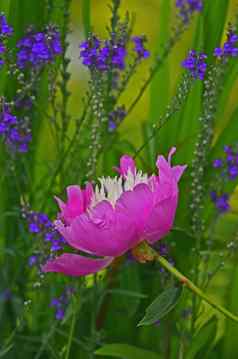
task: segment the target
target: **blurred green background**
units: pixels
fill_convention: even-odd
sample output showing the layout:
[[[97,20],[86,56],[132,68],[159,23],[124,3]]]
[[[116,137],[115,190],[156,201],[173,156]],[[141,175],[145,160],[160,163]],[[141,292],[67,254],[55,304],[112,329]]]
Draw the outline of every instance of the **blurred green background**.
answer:
[[[33,359],[64,358],[68,341],[74,311],[76,311],[77,319],[70,358],[91,359],[96,348],[106,343],[126,343],[158,353],[158,359],[163,358],[168,359],[164,353],[164,337],[172,341],[171,358],[238,359],[237,325],[226,321],[221,315],[216,315],[216,332],[208,319],[215,316],[215,312],[203,304],[196,326],[196,332],[191,336],[184,335],[184,346],[189,354],[183,354],[178,342],[179,336],[187,326],[186,319],[181,320],[180,313],[190,301],[191,297],[182,300],[176,313],[172,313],[159,327],[136,328],[136,325],[143,315],[145,308],[158,294],[162,286],[158,278],[158,268],[153,266],[141,267],[135,263],[130,266],[124,266],[118,277],[117,285],[119,289],[132,291],[132,297],[121,296],[119,301],[117,295],[113,295],[101,335],[91,329],[91,315],[97,299],[98,288],[94,289],[91,277],[85,294],[79,293],[78,302],[71,305],[66,320],[57,326],[49,307],[50,298],[68,282],[66,278],[51,276],[48,284],[38,291],[31,289],[36,277],[26,266],[26,260],[31,251],[29,237],[16,220],[13,212],[21,199],[12,189],[11,179],[7,178],[2,182],[1,197],[1,227],[5,230],[0,234],[2,274],[2,290],[9,287],[14,293],[14,299],[5,303],[1,298],[0,305],[1,322],[0,327],[0,348],[6,348],[14,342],[14,347],[6,353],[0,350],[0,356],[11,359],[26,358]],[[137,149],[146,139],[144,125],[156,123],[175,93],[183,72],[181,62],[193,46],[198,50],[204,50],[211,55],[212,49],[225,39],[228,22],[237,23],[238,4],[236,0],[206,0],[206,12],[195,16],[192,23],[171,52],[138,104],[119,128],[120,140],[127,140]],[[161,53],[171,34],[176,15],[173,0],[122,0],[121,14],[127,11],[135,15],[134,35],[147,35],[151,57],[143,62],[121,98],[120,104],[130,105],[147,77],[156,55]],[[81,64],[79,58],[79,44],[85,37],[88,30],[93,31],[102,38],[106,36],[106,26],[110,20],[109,0],[72,0],[71,9],[71,32],[69,36],[70,45],[68,55],[71,59],[70,70],[72,74],[69,86],[71,93],[69,111],[73,117],[79,117],[83,110],[82,99],[88,88],[89,73]],[[143,153],[145,167],[153,170],[155,155],[159,150],[165,154],[172,145],[176,145],[178,149],[175,161],[191,164],[196,136],[198,132],[198,116],[202,108],[201,103],[202,85],[197,82],[185,106],[162,130],[159,135]],[[237,93],[238,87],[237,76],[238,72],[237,59],[231,63],[221,91],[215,125],[213,144],[210,155],[212,159],[221,153],[223,145],[237,140],[238,126]],[[40,180],[43,173],[48,175],[50,166],[56,162],[57,152],[50,133],[49,124],[38,114],[33,114],[35,130],[34,135],[36,147],[34,156],[28,158],[31,178],[33,183],[26,194],[31,200],[31,204],[36,211],[40,206],[35,188],[41,188]],[[34,23],[39,29],[46,20],[48,15],[44,8],[46,2],[35,0],[0,0],[0,9],[8,14],[9,21],[16,30],[16,38],[20,37],[29,24]],[[236,313],[238,306],[238,285],[237,256],[232,259],[226,260],[224,268],[215,278],[208,290],[210,295]],[[226,251],[226,242],[236,235],[238,229],[236,193],[234,195],[232,205],[233,211],[219,220],[213,234],[216,242],[211,261],[212,268],[221,261],[220,254]],[[177,243],[176,247],[172,247],[173,255],[180,269],[189,275],[193,260],[192,254],[193,238],[176,229],[167,239],[169,243]],[[182,204],[177,216],[177,225],[189,231],[189,216],[188,197],[190,178],[187,174],[182,183]],[[12,339],[11,334],[20,315],[25,297],[31,299],[32,303],[28,310],[26,323],[21,332]],[[50,214],[56,212],[52,193],[45,194]],[[40,95],[41,106],[47,110],[47,92],[42,89]],[[8,159],[1,154],[1,171],[6,171]],[[57,11],[53,18],[58,25],[62,26],[61,12]],[[64,192],[57,182],[52,191]],[[120,153],[128,151],[128,146],[120,146]],[[4,92],[4,74],[0,91]],[[54,5],[60,5],[63,0],[56,0]],[[140,297],[140,293],[148,295],[146,299]],[[204,270],[202,262],[199,271]],[[77,153],[80,159],[80,147]],[[10,81],[5,85],[11,87]],[[178,355],[178,347],[182,354]],[[183,322],[180,328],[179,320]]]

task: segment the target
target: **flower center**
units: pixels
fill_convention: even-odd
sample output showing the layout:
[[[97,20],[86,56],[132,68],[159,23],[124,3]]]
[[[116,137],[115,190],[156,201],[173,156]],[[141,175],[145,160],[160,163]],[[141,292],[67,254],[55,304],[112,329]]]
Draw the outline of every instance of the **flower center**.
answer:
[[[134,174],[129,170],[124,178],[123,176],[116,177],[105,177],[99,178],[99,184],[95,186],[94,195],[90,207],[91,208],[95,207],[100,201],[106,200],[110,202],[115,207],[116,202],[125,190],[126,191],[133,190],[135,186],[141,183],[148,184],[148,175],[141,172],[143,171],[139,171]]]

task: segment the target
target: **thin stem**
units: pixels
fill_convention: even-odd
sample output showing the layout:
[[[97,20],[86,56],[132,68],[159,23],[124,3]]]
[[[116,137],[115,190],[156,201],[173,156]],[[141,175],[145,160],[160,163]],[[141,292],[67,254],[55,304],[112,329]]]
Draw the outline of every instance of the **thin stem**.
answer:
[[[69,334],[67,346],[66,350],[65,359],[69,359],[70,357],[70,352],[72,344],[74,331],[75,330],[76,318],[76,312],[75,309],[72,315],[72,319],[70,328],[70,332]]]
[[[163,257],[157,254],[156,256],[156,260],[169,272],[180,282],[185,286],[197,296],[206,302],[225,316],[230,319],[236,322],[238,322],[238,317],[220,305],[215,302],[210,298],[199,288],[191,281],[181,273],[174,267]]]
[[[171,50],[177,42],[177,41],[180,37],[186,28],[183,23],[179,23],[174,35],[171,38],[167,45],[165,46],[164,51],[160,57],[157,61],[153,68],[152,68],[148,77],[145,81],[136,97],[129,107],[127,113],[127,115],[131,113],[141,98],[153,79],[160,69],[169,54]]]

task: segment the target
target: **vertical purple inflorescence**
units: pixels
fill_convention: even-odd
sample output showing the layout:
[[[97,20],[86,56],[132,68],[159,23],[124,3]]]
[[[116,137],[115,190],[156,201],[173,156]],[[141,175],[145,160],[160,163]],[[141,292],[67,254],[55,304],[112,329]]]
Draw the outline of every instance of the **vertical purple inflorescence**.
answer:
[[[238,39],[238,35],[235,34],[232,28],[229,28],[226,41],[223,46],[224,47],[219,47],[215,48],[214,52],[214,56],[219,58],[230,57],[237,57],[238,55],[238,49],[237,45]]]
[[[216,171],[219,179],[220,179],[221,185],[220,184],[221,189],[212,190],[210,194],[211,199],[220,213],[224,213],[230,210],[230,206],[229,201],[230,197],[228,193],[224,192],[224,188],[225,184],[231,181],[235,181],[238,177],[238,153],[237,148],[230,146],[225,145],[224,150],[225,158],[218,158],[213,161],[213,167]],[[219,182],[217,179],[216,183],[218,184]]]
[[[59,297],[56,297],[51,300],[50,307],[56,308],[55,309],[55,319],[59,320],[59,321],[64,319],[65,314],[66,310],[71,298],[75,291],[74,288],[70,287],[66,287]]]
[[[13,33],[13,28],[10,26],[9,26],[7,22],[6,17],[2,12],[0,15],[0,68],[4,63],[3,55],[5,54],[7,48],[6,47],[5,43],[4,43],[8,37],[10,37]]]
[[[108,129],[109,132],[114,132],[119,124],[123,121],[126,115],[126,113],[125,106],[120,106],[115,109],[115,110],[110,112],[109,114]]]
[[[127,54],[124,44],[114,44],[108,40],[104,41],[99,40],[96,36],[92,36],[87,40],[80,44],[80,58],[82,59],[82,63],[91,70],[95,69],[102,72],[106,71],[110,69],[114,69],[123,70],[125,67],[125,58]]]
[[[82,59],[82,63],[91,70],[95,69],[102,72],[113,69],[124,70],[126,66],[125,61],[127,54],[126,47],[122,40],[115,43],[115,41],[109,40],[99,40],[96,36],[92,35],[89,39],[85,41],[80,44],[80,58]],[[144,46],[146,40],[145,36],[133,36],[132,40],[134,44],[134,50],[136,54],[138,59],[141,60],[149,57],[150,53]]]
[[[192,15],[196,12],[201,12],[203,9],[203,4],[202,0],[176,0],[176,6],[179,10],[179,14],[185,24],[189,22]]]
[[[195,50],[191,50],[188,55],[186,59],[182,62],[182,67],[188,70],[194,79],[198,79],[203,80],[205,76],[207,67],[206,61],[207,57],[207,55],[203,53],[199,53]]]
[[[51,63],[55,60],[56,57],[62,53],[62,49],[60,39],[60,34],[53,26],[49,26],[41,32],[34,32],[32,28],[29,29],[25,37],[20,40],[17,45],[18,50],[17,55],[17,64],[20,69],[31,68],[40,68],[44,65]]]
[[[0,137],[3,138],[4,143],[8,146],[9,150],[14,153],[17,152],[24,153],[28,151],[28,147],[32,137],[30,131],[24,122],[16,116],[11,113],[10,106],[3,103],[1,104],[0,119]]]
[[[137,55],[137,56],[139,60],[148,58],[150,56],[150,52],[145,48],[145,42],[147,41],[145,36],[135,36],[131,38],[134,43],[134,50]]]
[[[30,267],[36,266],[40,269],[41,264],[49,257],[53,257],[61,251],[66,243],[65,240],[54,227],[53,223],[52,223],[47,215],[43,213],[23,209],[23,216],[27,223],[28,227],[28,231],[38,239],[42,240],[41,251],[38,251],[29,257],[28,262]]]

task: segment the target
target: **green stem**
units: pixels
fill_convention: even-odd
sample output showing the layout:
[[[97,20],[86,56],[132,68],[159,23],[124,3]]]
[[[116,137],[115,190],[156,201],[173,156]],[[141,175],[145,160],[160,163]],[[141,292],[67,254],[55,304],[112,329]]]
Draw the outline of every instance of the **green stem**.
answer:
[[[70,332],[69,334],[67,346],[66,350],[65,359],[69,359],[70,352],[73,339],[74,329],[75,331],[76,317],[76,312],[75,309],[72,315],[72,319],[70,328]]]
[[[238,322],[238,317],[230,312],[222,306],[218,304],[215,302],[210,298],[199,288],[191,281],[181,273],[175,268],[163,257],[157,254],[156,258],[161,265],[176,278],[184,285],[196,295],[209,304],[215,309],[217,310],[225,316],[236,322]]]

